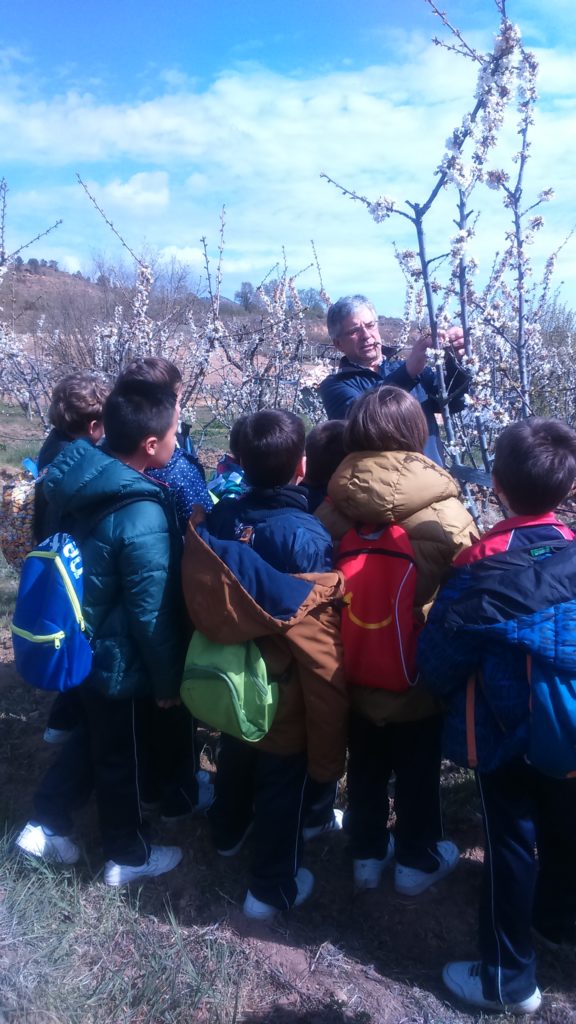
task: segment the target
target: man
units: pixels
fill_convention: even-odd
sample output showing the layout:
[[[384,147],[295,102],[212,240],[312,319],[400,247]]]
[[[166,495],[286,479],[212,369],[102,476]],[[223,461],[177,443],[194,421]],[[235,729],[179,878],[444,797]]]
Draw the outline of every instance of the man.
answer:
[[[344,296],[328,309],[327,324],[329,335],[335,347],[343,355],[337,372],[328,376],[320,385],[320,393],[328,419],[345,419],[350,404],[365,391],[384,382],[412,393],[420,402],[427,421],[429,435],[424,454],[437,463],[443,465],[438,425],[434,415],[441,410],[435,370],[427,364],[426,350],[431,344],[429,336],[422,336],[415,342],[406,360],[391,359],[392,352],[383,348],[375,308],[364,295]],[[462,331],[458,328],[452,328],[447,332],[440,332],[441,341],[447,345],[445,356],[445,378],[450,412],[455,413],[464,407],[464,395],[469,385],[469,375],[457,364],[463,353]]]

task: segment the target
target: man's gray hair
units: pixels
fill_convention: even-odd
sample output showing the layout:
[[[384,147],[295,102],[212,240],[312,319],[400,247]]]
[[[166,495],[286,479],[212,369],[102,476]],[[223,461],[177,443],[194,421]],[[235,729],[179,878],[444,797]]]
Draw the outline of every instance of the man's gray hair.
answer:
[[[362,307],[367,307],[373,312],[375,321],[377,317],[375,308],[368,298],[363,295],[357,294],[350,296],[345,296],[338,299],[334,304],[329,307],[327,314],[327,327],[329,336],[332,341],[336,340],[340,335],[343,322],[350,316],[354,314]]]

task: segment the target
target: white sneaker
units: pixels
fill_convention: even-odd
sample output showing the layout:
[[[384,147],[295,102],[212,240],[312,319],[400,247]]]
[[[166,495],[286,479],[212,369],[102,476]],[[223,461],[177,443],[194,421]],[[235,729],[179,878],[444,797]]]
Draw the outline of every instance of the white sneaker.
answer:
[[[39,825],[34,825],[28,822],[15,841],[16,846],[26,854],[37,857],[49,862],[71,865],[77,863],[80,857],[80,849],[69,837],[51,834]]]
[[[270,921],[281,911],[277,908],[259,900],[248,890],[243,906],[244,916],[250,919],[262,921]],[[308,869],[301,867],[296,874],[297,894],[293,906],[298,907],[304,903],[310,896],[314,887],[314,876]]]
[[[49,727],[46,727],[43,734],[43,741],[49,744],[64,744],[72,734],[71,730],[58,729]]]
[[[395,874],[395,888],[398,893],[408,896],[417,896],[455,869],[459,859],[459,852],[454,843],[443,839],[436,844],[436,854],[439,864],[438,868],[430,873],[396,863]]]
[[[463,961],[461,962],[451,962],[445,965],[442,974],[444,983],[450,991],[460,999],[470,1005],[484,1009],[519,1015],[524,1014],[531,1014],[539,1010],[542,1000],[540,991],[537,986],[532,994],[518,1003],[503,1003],[486,999],[483,994],[480,974],[481,962]]]
[[[304,827],[302,831],[303,839],[306,842],[319,836],[329,833],[341,831],[343,827],[343,820],[344,812],[340,809],[333,809],[332,818],[326,822],[318,826],[314,826]]]
[[[114,886],[121,886],[143,878],[159,876],[171,870],[179,864],[182,858],[182,851],[179,847],[152,845],[148,859],[144,864],[137,866],[119,864],[111,860],[106,862],[104,870],[104,880],[107,885]]]
[[[377,888],[380,882],[382,874],[385,868],[390,865],[394,857],[394,838],[391,834],[389,837],[387,853],[385,857],[381,859],[372,858],[364,859],[353,859],[353,876],[354,890],[359,891],[368,890]]]

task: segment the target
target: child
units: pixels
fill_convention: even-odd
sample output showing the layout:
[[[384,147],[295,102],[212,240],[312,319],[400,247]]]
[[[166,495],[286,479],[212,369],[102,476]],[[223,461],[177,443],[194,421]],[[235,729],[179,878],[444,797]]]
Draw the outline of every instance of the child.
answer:
[[[326,497],[328,481],[346,454],[343,441],[345,420],[333,420],[318,424],[307,435],[305,444],[306,470],[301,486],[306,492],[309,512],[313,514]],[[344,816],[342,810],[333,806],[337,795],[337,787],[317,784],[308,779],[306,794],[306,803],[303,819],[303,839],[307,841],[342,829]]]
[[[68,375],[58,382],[53,391],[48,415],[53,428],[41,447],[37,461],[38,470],[41,475],[51,462],[74,440],[83,438],[93,444],[97,443],[103,435],[103,405],[109,389],[95,373],[77,372]],[[43,737],[46,743],[61,743],[67,740],[78,719],[77,698],[76,691],[72,690],[57,696],[53,702]],[[37,543],[43,540],[57,529],[57,524],[50,521],[50,515],[44,493],[42,479],[35,488],[34,532]]]
[[[203,470],[196,455],[177,445],[167,465],[160,468],[148,467],[146,471],[152,478],[167,485],[173,491],[181,534],[185,534],[190,516],[195,505],[200,505],[206,512],[212,508],[212,503],[206,487]],[[177,367],[164,357],[147,357],[131,362],[119,376],[118,381],[129,380],[147,380],[170,387],[175,393],[178,399],[182,386],[182,377]]]
[[[417,896],[456,867],[459,852],[453,843],[443,840],[439,792],[441,720],[436,703],[418,684],[400,692],[352,684],[349,740],[348,789],[349,811],[347,819],[352,848],[354,885],[357,890],[377,888],[384,868],[395,858],[395,889],[405,896]],[[366,393],[353,404],[343,437],[348,454],[332,477],[328,486],[329,499],[315,513],[339,540],[352,524],[401,525],[411,539],[416,565],[416,614],[424,617],[455,555],[469,543],[474,531],[473,521],[458,500],[456,482],[440,467],[422,454],[427,436],[426,420],[418,402],[403,390],[386,385]],[[396,778],[394,806],[397,817],[394,841],[386,828],[389,813],[388,784],[393,771]]]
[[[306,473],[301,485],[307,489],[309,511],[313,514],[326,497],[328,482],[346,454],[344,447],[344,436],[345,420],[331,420],[319,424],[313,428],[307,436],[305,449],[306,453]]]
[[[337,614],[332,605],[340,590],[337,574],[315,576],[307,585],[313,591],[304,607],[291,616],[284,608],[283,616],[296,624],[282,635],[282,623],[266,615],[268,595],[259,590],[258,600],[247,604],[245,587],[231,607],[218,581],[222,563],[204,569],[200,561],[211,553],[205,548],[184,561],[184,591],[194,624],[204,632],[217,630],[221,640],[236,622],[241,626],[247,609],[254,624],[253,640],[257,638],[271,679],[279,680],[279,707],[270,731],[260,742],[249,744],[222,734],[216,781],[216,800],[209,814],[216,850],[223,856],[234,856],[253,828],[254,850],[249,889],[243,907],[246,917],[264,920],[305,901],[313,889],[313,875],[300,866],[302,831],[301,817],[308,772],[315,783],[334,785],[343,771],[347,701],[341,663]],[[227,547],[248,548],[255,564],[252,576],[262,572],[261,563],[273,568],[278,589],[289,573],[328,574],[332,565],[332,543],[322,525],[308,513],[305,493],[296,485],[304,472],[304,426],[299,417],[284,411],[264,410],[247,418],[242,427],[239,452],[249,490],[241,498],[220,500],[207,520],[211,537],[235,543]],[[187,546],[194,541],[189,533]]]
[[[66,376],[57,383],[53,391],[48,413],[52,429],[41,447],[37,461],[38,469],[41,473],[72,440],[83,438],[95,444],[100,440],[103,434],[103,405],[109,389],[96,373],[79,371]]]
[[[493,469],[493,487],[511,517],[503,520],[456,560],[457,570],[440,594],[421,637],[419,655],[428,689],[447,700],[445,753],[458,764],[475,767],[486,837],[479,923],[480,961],[452,962],[445,966],[442,979],[452,992],[474,1007],[520,1014],[536,1012],[542,999],[536,983],[532,928],[552,945],[576,945],[576,778],[557,779],[544,774],[527,761],[530,712],[529,657],[550,676],[576,680],[574,636],[576,625],[576,549],[572,532],[555,518],[553,511],[573,487],[576,473],[576,432],[555,420],[535,418],[510,425],[497,439]]]
[[[238,418],[233,424],[229,438],[229,450],[218,463],[216,469],[216,474],[209,484],[209,490],[214,502],[224,497],[238,497],[246,491],[247,487],[244,478],[244,472],[240,462],[239,448],[241,432],[244,424],[249,417],[245,415]]]
[[[213,800],[213,787],[208,778],[207,773],[199,770],[199,754],[195,737],[196,726],[185,707],[180,704],[167,711],[158,709],[154,701],[140,703],[139,722],[143,747],[146,752],[140,761],[142,795],[141,806],[148,811],[159,810],[163,823],[175,823],[185,817],[203,815]],[[145,468],[146,475],[167,486],[173,496],[180,530],[184,536],[193,507],[198,505],[206,511],[213,507],[206,487],[203,470],[196,456],[177,444],[168,463],[160,468],[152,466]],[[147,357],[131,362],[119,376],[118,381],[143,380],[169,387],[176,396],[179,413],[178,400],[182,385],[181,373],[175,365],[164,357]]]
[[[145,381],[127,381],[113,389],[103,408],[107,450],[76,440],[49,467],[45,479],[46,499],[64,528],[83,527],[94,517],[98,518],[81,543],[84,566],[84,611],[94,656],[92,672],[77,690],[82,707],[82,720],[43,779],[34,797],[34,816],[15,841],[22,851],[45,860],[76,864],[81,850],[71,838],[73,814],[95,788],[105,860],[104,881],[113,886],[172,870],[182,858],[178,847],[150,846],[142,819],[137,773],[139,751],[135,736],[137,702],[151,694],[161,707],[171,707],[178,699],[184,653],[179,568],[181,540],[166,490],[142,474],[145,467],[166,465],[173,453],[178,419],[174,391]],[[119,500],[136,499],[137,503],[117,508]]]

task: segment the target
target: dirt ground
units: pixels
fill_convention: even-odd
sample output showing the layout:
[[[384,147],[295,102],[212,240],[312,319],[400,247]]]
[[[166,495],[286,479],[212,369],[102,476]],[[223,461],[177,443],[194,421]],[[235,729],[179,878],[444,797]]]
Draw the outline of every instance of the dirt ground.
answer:
[[[252,971],[238,1020],[263,1024],[462,1024],[487,1018],[465,1012],[448,999],[440,979],[442,965],[449,959],[472,958],[475,953],[476,904],[481,868],[481,826],[469,780],[457,773],[446,780],[446,834],[460,845],[462,860],[454,875],[413,901],[396,895],[389,876],[378,891],[354,897],[351,884],[351,866],[343,833],[307,844],[305,863],[316,875],[316,890],[310,902],[273,926],[247,923],[241,912],[250,847],[229,861],[214,855],[204,821],[187,822],[163,832],[162,839],[184,846],[184,862],[169,876],[145,884],[140,897],[141,912],[165,918],[167,893],[176,919],[182,928],[217,928],[229,941],[237,944],[259,968]],[[0,636],[0,812],[9,829],[17,829],[27,818],[34,782],[54,754],[41,738],[51,696],[27,688],[15,675],[9,638],[3,632]],[[532,1019],[539,1024],[576,1024],[576,954],[553,953],[539,947],[539,984],[546,994],[541,1011]],[[92,870],[97,871],[101,866],[93,817],[87,813],[80,823]],[[205,733],[204,767],[214,770],[211,758],[214,738]]]

